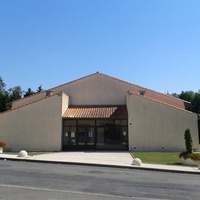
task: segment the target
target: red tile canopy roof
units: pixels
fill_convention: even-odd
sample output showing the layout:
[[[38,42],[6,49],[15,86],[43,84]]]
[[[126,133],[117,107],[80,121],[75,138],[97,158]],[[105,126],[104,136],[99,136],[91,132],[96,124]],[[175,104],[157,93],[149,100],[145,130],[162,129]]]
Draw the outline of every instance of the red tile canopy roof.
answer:
[[[117,105],[113,106],[70,106],[66,111],[63,116],[65,118],[120,118],[127,119],[128,117],[127,109],[126,105]]]

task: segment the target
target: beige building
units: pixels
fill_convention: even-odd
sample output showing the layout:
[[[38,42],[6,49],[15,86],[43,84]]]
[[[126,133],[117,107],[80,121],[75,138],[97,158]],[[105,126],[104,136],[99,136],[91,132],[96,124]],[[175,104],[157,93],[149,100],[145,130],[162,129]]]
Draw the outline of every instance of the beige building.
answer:
[[[184,131],[189,127],[194,141],[194,148],[199,148],[199,139],[198,118],[197,114],[187,111],[186,108],[190,103],[176,98],[111,77],[98,72],[79,79],[13,102],[10,110],[0,114],[0,136],[2,140],[6,141],[8,150],[17,151],[24,149],[28,151],[55,151],[78,150],[123,150],[154,151],[179,151],[185,149],[184,138]]]

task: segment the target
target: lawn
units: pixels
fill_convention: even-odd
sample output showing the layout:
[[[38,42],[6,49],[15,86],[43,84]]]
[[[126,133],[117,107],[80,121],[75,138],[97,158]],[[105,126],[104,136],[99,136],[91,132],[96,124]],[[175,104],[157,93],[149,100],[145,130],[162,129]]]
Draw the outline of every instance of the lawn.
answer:
[[[143,163],[156,164],[180,164],[179,152],[131,152],[132,156],[136,158],[140,158]]]

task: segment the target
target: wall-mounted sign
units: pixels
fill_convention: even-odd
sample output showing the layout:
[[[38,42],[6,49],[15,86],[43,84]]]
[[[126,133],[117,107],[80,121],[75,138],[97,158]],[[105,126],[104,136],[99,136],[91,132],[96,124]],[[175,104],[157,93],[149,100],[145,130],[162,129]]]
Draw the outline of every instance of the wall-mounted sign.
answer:
[[[91,130],[88,134],[88,137],[91,137],[89,138],[93,137],[93,132]]]
[[[71,132],[71,137],[75,137],[75,132]]]

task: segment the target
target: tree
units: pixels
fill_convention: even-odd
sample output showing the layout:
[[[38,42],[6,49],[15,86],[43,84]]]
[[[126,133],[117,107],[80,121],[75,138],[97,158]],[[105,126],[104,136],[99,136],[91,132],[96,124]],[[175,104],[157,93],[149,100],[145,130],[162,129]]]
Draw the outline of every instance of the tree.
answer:
[[[181,152],[179,155],[179,157],[185,160],[186,160],[190,159],[194,161],[196,162],[191,165],[198,165],[197,161],[200,161],[200,154],[195,152],[193,152],[193,141],[190,131],[190,129],[186,129],[185,132],[184,137],[185,141],[186,151]],[[188,164],[192,163],[190,162],[188,163],[186,164]],[[184,162],[185,163],[187,161],[184,161]]]
[[[28,88],[27,92],[25,92],[24,97],[27,97],[34,94],[35,92],[30,89],[32,88]]]
[[[16,86],[16,87],[11,88],[8,90],[9,96],[9,102],[11,102],[15,100],[21,99],[23,94],[23,92],[20,86]]]
[[[191,102],[191,111],[196,113],[200,114],[200,91],[195,93],[194,97]]]
[[[192,151],[193,144],[193,140],[190,132],[190,129],[186,129],[184,137],[185,141],[186,151],[188,153],[192,153],[193,149]]]
[[[40,85],[37,90],[37,94],[38,93],[43,91],[42,86],[43,85]]]
[[[2,112],[6,110],[7,97],[8,97],[5,89],[6,85],[3,80],[1,76],[0,77],[0,112]]]
[[[22,90],[20,86],[16,86],[12,88],[11,88],[6,91],[6,85],[3,80],[1,76],[0,77],[0,112],[7,111],[5,110],[9,109],[8,103],[9,103],[16,100],[23,98],[21,97],[26,97],[43,91],[42,86],[41,84],[39,87],[38,87],[36,92],[35,92],[30,88],[25,92]]]
[[[35,93],[31,88],[27,88],[29,89],[25,92],[24,97],[27,97],[36,93],[38,93],[43,91],[42,86],[41,84],[37,89],[37,90]]]
[[[178,95],[180,99],[185,100],[191,102],[192,102],[193,99],[195,95],[196,94],[192,91],[185,91],[187,92],[182,91],[181,94]]]
[[[5,89],[6,85],[0,75],[0,93],[4,93],[5,91]]]
[[[170,94],[173,96],[181,99],[187,101],[191,102],[191,105],[186,108],[186,109],[195,113],[196,113],[200,114],[200,89],[198,92],[188,91],[182,91],[181,94],[175,94],[177,93]]]
[[[7,92],[1,93],[0,91],[0,112],[2,112],[6,110],[6,105],[8,102],[8,96]]]
[[[179,94],[175,93],[170,94],[174,97],[179,98]]]

